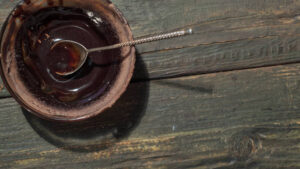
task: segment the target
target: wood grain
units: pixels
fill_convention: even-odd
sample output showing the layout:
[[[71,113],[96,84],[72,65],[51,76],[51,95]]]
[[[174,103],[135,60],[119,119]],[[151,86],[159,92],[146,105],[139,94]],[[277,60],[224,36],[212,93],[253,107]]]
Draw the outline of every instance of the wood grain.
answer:
[[[300,162],[300,108],[300,64],[287,65],[200,75],[138,83],[131,84],[125,95],[121,99],[107,114],[95,121],[76,124],[61,124],[43,121],[22,111],[12,98],[0,99],[0,168],[141,168],[267,168],[300,168]],[[114,124],[119,115],[123,121],[121,126]],[[135,109],[138,105],[143,107]]]
[[[143,77],[143,75],[136,75],[135,79],[158,78],[212,72],[280,64],[300,61],[299,57],[300,6],[300,2],[295,0],[280,1],[268,0],[265,1],[257,0],[175,0],[149,1],[131,0],[132,1],[112,0],[120,9],[128,20],[136,37],[148,34],[159,33],[163,31],[168,31],[190,27],[194,29],[195,35],[178,39],[164,41],[148,44],[138,46],[138,50],[148,69],[149,73],[149,77]]]
[[[135,37],[140,37],[144,35],[161,33],[189,27],[194,29],[194,35],[177,39],[151,43],[138,46],[138,56],[143,59],[150,74],[146,77],[142,74],[136,74],[134,79],[139,80],[163,78],[185,75],[232,70],[296,62],[299,62],[300,45],[299,41],[300,27],[300,1],[296,0],[286,0],[282,1],[268,0],[187,0],[162,0],[153,2],[149,0],[111,0],[120,9],[127,19],[131,27]],[[16,3],[16,0],[8,1],[4,0],[0,0],[0,24],[3,23],[5,18]],[[137,65],[137,70],[142,69],[140,65]]]
[[[300,2],[296,0],[275,1],[271,0],[264,1],[258,0],[188,0],[184,1],[180,0],[172,0],[150,1],[132,0],[128,1],[120,0],[113,0],[117,7],[122,11],[130,24],[135,37],[140,37],[147,34],[153,34],[190,27],[194,29],[195,34],[187,37],[141,45],[137,47],[138,51],[138,55],[145,63],[145,65],[136,64],[136,73],[132,80],[137,81],[148,79],[156,79],[203,73],[224,71],[266,66],[298,62],[300,61],[300,45],[299,41],[300,27]],[[11,10],[18,1],[8,1],[0,0],[0,24],[3,23],[10,10]],[[8,93],[5,89],[0,91],[0,97],[9,97]],[[148,71],[147,75],[140,73],[145,66]]]
[[[60,124],[41,120],[20,108],[0,82],[0,168],[168,168],[216,168],[220,169],[239,168],[300,168],[300,113],[300,64],[296,64],[300,59],[300,0],[294,0],[151,0],[112,0],[128,20],[135,37],[193,27],[195,34],[191,36],[147,44],[138,46],[138,60],[133,81],[129,88],[116,105],[97,118],[76,124]],[[2,25],[9,12],[17,4],[16,0],[0,0],[0,25]],[[144,72],[146,66],[148,73]]]

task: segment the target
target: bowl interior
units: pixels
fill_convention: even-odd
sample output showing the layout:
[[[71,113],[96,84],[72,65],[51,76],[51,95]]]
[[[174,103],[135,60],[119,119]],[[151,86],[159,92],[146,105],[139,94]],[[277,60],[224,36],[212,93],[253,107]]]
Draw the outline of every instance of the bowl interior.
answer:
[[[56,0],[48,1],[32,0],[20,3],[11,13],[2,29],[2,33],[0,46],[1,54],[1,68],[0,70],[3,81],[10,92],[22,106],[37,115],[49,119],[71,121],[88,118],[96,115],[112,105],[120,96],[125,90],[131,78],[134,67],[135,55],[135,51],[133,47],[129,47],[103,52],[97,52],[89,54],[89,58],[82,69],[72,76],[64,77],[58,75],[53,71],[53,67],[59,65],[61,60],[68,59],[62,57],[56,53],[51,53],[50,47],[54,39],[74,40],[89,48],[114,44],[120,42],[132,40],[132,34],[128,25],[125,19],[111,2],[107,1],[85,0],[87,1],[71,0]],[[68,63],[72,63],[71,59]]]

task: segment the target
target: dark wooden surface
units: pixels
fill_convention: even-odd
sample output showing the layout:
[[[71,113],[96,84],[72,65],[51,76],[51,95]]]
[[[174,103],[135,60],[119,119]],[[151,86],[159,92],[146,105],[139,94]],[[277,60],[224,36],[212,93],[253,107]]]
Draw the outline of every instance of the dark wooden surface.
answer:
[[[196,33],[192,36],[137,46],[138,54],[137,68],[131,85],[114,107],[95,119],[77,124],[59,124],[45,121],[31,115],[20,107],[10,96],[0,82],[0,168],[167,168],[283,168],[300,168],[300,62],[300,0],[162,0],[112,0],[124,14],[129,22],[135,37],[183,28],[192,27]],[[17,1],[0,0],[0,22],[1,24]]]

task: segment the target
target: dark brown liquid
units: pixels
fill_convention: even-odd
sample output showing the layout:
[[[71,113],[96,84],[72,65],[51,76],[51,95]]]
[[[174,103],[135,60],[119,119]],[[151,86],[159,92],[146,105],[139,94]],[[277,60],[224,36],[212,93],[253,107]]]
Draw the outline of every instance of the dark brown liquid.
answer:
[[[115,32],[105,20],[91,11],[86,11],[81,9],[65,8],[59,8],[50,8],[44,9],[33,15],[25,16],[25,21],[18,35],[16,44],[17,48],[17,57],[19,70],[25,83],[32,92],[41,99],[57,107],[74,106],[79,106],[102,96],[110,87],[114,82],[119,69],[120,49],[102,52],[95,52],[90,54],[89,58],[83,67],[73,75],[66,77],[55,74],[56,71],[68,71],[74,68],[78,61],[78,56],[70,46],[60,47],[50,50],[54,39],[72,40],[82,44],[87,48],[99,47],[118,43]]]

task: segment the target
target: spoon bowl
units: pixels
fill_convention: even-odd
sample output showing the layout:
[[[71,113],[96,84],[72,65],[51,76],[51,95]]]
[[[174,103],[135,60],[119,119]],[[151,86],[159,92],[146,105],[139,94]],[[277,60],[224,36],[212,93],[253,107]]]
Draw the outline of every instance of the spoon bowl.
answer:
[[[57,74],[63,76],[67,76],[72,74],[79,70],[84,64],[86,62],[88,55],[88,50],[86,47],[79,43],[74,41],[68,40],[56,40],[51,48],[51,50],[55,50],[57,48],[62,48],[63,50],[67,50],[67,53],[70,53],[70,57],[73,57],[74,60],[77,60],[77,64],[68,66],[68,69],[62,70],[58,70],[54,72]]]

